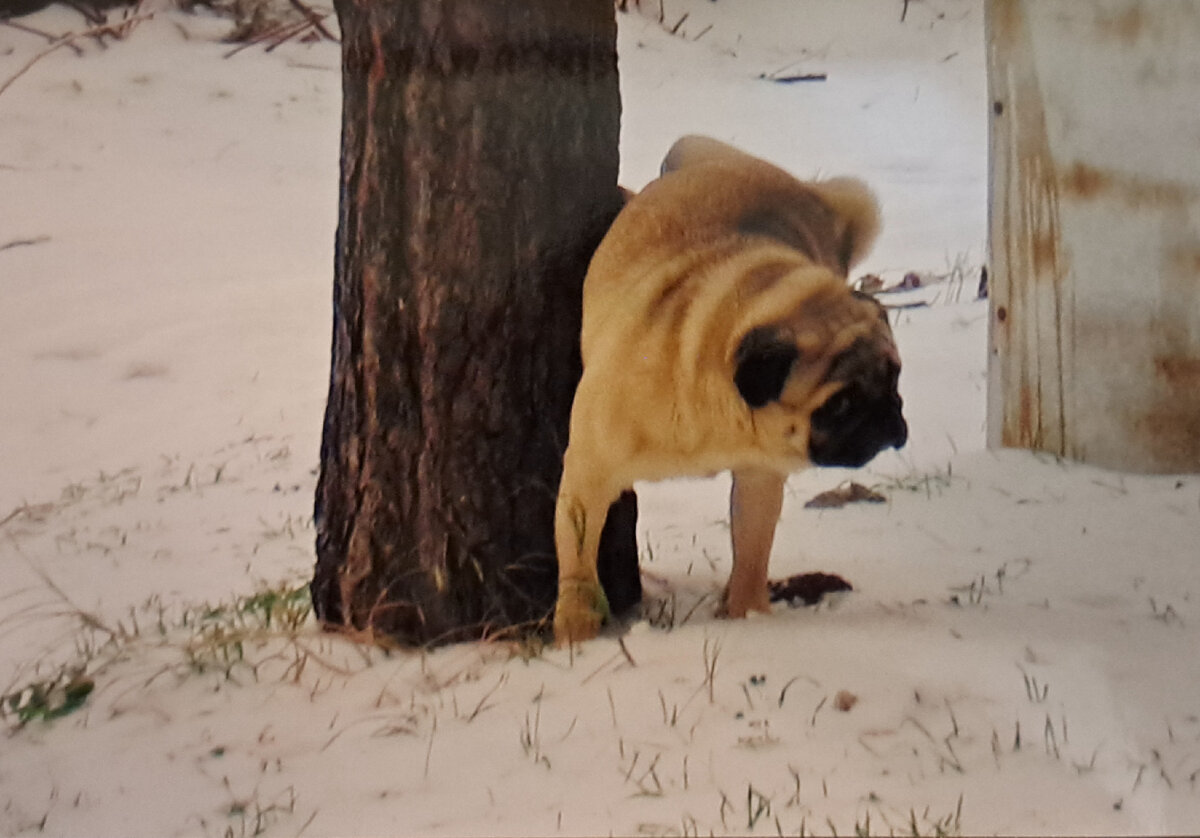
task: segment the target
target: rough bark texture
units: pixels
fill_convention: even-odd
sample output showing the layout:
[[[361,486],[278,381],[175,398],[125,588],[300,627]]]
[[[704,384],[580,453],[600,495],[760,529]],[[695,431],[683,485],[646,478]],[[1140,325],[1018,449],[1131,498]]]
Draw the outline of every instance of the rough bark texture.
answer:
[[[622,203],[617,184],[619,111],[614,14],[611,0],[338,0],[343,45],[343,122],[340,209],[335,271],[332,367],[316,500],[317,564],[311,591],[317,614],[325,623],[385,635],[406,643],[444,642],[492,634],[505,627],[535,623],[550,615],[556,592],[553,516],[571,400],[579,372],[580,291],[589,257]],[[613,517],[604,569],[618,607],[640,599],[633,526],[636,516],[631,494]]]

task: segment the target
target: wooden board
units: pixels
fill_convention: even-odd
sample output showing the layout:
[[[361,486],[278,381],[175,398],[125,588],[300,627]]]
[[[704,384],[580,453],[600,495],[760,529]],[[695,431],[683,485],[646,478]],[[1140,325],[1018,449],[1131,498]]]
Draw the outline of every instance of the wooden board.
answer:
[[[1041,450],[1111,468],[1143,472],[1200,472],[1200,4],[1186,0],[988,0],[986,17],[990,103],[990,241],[992,316],[989,343],[989,444]]]

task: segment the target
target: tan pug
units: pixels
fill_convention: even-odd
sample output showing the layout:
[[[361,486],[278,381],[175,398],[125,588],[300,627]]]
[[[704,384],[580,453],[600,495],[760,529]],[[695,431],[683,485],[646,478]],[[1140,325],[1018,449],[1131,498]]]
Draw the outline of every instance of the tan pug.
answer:
[[[879,225],[876,200],[863,183],[847,178],[803,183],[781,169],[714,140],[690,135],[676,142],[664,160],[661,176],[628,201],[594,255],[585,281],[581,343],[584,371],[574,399],[556,514],[559,585],[554,632],[559,643],[593,638],[609,611],[597,574],[597,545],[609,506],[633,482],[732,471],[731,514],[733,565],[723,609],[731,618],[769,609],[767,567],[787,474],[810,465],[861,466],[886,446],[902,447],[908,435],[897,387],[900,362],[884,310],[876,301],[849,288],[846,274],[872,244]]]

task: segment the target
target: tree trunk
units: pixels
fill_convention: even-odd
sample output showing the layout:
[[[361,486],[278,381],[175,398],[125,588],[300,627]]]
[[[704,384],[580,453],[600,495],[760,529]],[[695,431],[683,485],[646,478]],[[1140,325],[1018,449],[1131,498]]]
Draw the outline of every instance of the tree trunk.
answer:
[[[617,184],[619,110],[612,0],[337,0],[343,45],[343,122],[339,219],[335,268],[332,366],[316,498],[317,562],[312,587],[315,612],[325,623],[419,644],[489,636],[507,627],[536,625],[550,616],[557,590],[552,522],[572,396],[578,378],[581,286],[591,254],[622,203]],[[604,564],[615,607],[641,598],[634,535],[635,501],[630,495],[614,508]]]

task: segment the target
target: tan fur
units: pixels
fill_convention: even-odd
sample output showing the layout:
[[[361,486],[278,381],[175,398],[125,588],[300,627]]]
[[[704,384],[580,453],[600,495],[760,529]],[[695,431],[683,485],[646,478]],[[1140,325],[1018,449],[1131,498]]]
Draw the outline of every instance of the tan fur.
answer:
[[[582,348],[584,371],[575,397],[556,517],[560,588],[554,627],[560,642],[594,637],[607,610],[595,569],[598,542],[609,504],[636,481],[734,471],[731,511],[734,564],[725,604],[729,616],[744,616],[748,610],[767,610],[766,567],[787,473],[808,465],[810,415],[842,385],[824,380],[832,359],[863,337],[894,355],[890,332],[875,303],[852,296],[845,280],[849,267],[864,255],[878,231],[878,209],[868,187],[851,178],[804,184],[777,167],[706,137],[687,137],[676,143],[663,162],[663,175],[630,200],[595,253],[584,286]],[[746,334],[766,324],[781,329],[801,352],[777,401],[752,410],[734,385],[735,356]]]

